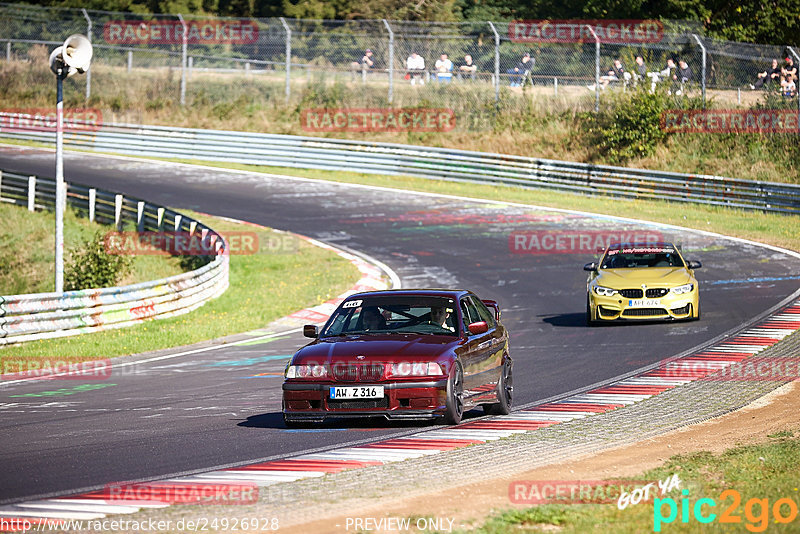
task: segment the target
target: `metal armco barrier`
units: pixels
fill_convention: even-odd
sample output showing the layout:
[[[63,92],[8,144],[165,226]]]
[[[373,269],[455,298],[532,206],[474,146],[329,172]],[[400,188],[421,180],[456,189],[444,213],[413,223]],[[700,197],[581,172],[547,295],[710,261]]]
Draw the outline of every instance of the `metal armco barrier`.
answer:
[[[0,346],[25,341],[69,336],[89,332],[130,326],[146,320],[176,316],[193,310],[223,293],[228,288],[229,272],[229,258],[226,252],[227,246],[222,236],[191,218],[166,208],[137,199],[75,184],[67,184],[67,202],[80,213],[100,222],[115,224],[119,229],[126,223],[135,225],[139,231],[179,231],[194,234],[210,243],[218,253],[211,261],[198,269],[162,279],[125,286],[52,293],[0,296]],[[0,201],[53,210],[55,204],[55,183],[52,179],[1,172],[0,177]]]
[[[800,185],[742,180],[717,176],[688,174],[551,160],[519,156],[430,147],[284,135],[121,124],[106,124],[96,131],[65,134],[65,146],[77,149],[152,157],[175,158],[310,169],[334,170],[389,175],[404,175],[434,179],[537,188],[637,199],[649,199],[710,204],[754,210],[795,214],[800,213]],[[0,131],[0,138],[15,139],[51,143],[54,138],[53,132],[27,131],[16,125],[14,131]],[[0,118],[15,118],[0,111]]]

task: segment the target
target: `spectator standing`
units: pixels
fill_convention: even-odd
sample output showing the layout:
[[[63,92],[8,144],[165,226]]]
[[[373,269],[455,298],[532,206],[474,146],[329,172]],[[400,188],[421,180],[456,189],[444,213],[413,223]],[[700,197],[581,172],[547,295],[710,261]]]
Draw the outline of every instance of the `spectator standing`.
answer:
[[[442,53],[439,59],[435,63],[434,68],[435,66],[436,77],[437,81],[447,83],[451,82],[452,76],[453,64],[446,53]]]
[[[370,49],[366,49],[364,54],[360,62],[362,73],[365,73],[372,69],[374,65],[373,53]]]
[[[418,79],[420,85],[424,85],[425,62],[423,57],[418,55],[416,52],[412,52],[410,56],[407,59],[407,69],[410,79],[411,86],[415,84]]]
[[[778,60],[773,58],[771,67],[757,74],[757,79],[754,84],[750,84],[751,90],[760,89],[766,84],[774,82],[779,82],[781,78],[781,69],[778,65]]]
[[[535,63],[530,54],[526,52],[521,59],[513,69],[509,69],[507,73],[513,76],[510,76],[510,86],[515,87],[522,86],[526,78],[531,71]]]
[[[474,80],[477,69],[477,65],[474,65],[472,57],[470,54],[466,54],[464,57],[463,63],[459,65],[458,69],[458,73],[460,78],[464,78],[468,77]]]

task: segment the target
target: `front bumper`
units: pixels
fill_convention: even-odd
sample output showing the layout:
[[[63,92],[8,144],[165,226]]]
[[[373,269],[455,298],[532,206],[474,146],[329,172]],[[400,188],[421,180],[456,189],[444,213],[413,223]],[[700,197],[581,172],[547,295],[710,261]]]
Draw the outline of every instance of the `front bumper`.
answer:
[[[617,321],[621,320],[638,321],[667,320],[684,320],[697,317],[697,312],[699,304],[699,296],[697,288],[692,292],[681,295],[668,294],[658,299],[650,299],[658,302],[651,306],[630,306],[631,299],[616,295],[610,297],[597,295],[592,291],[589,296],[589,302],[593,319],[597,321]]]
[[[283,411],[285,419],[293,421],[321,421],[329,417],[348,417],[383,416],[389,419],[430,419],[443,415],[445,410],[447,379],[418,381],[359,383],[322,382],[318,383],[290,381],[285,381],[283,385]],[[384,397],[379,399],[333,400],[329,398],[329,389],[333,386],[363,386],[365,385],[379,385],[384,387]]]

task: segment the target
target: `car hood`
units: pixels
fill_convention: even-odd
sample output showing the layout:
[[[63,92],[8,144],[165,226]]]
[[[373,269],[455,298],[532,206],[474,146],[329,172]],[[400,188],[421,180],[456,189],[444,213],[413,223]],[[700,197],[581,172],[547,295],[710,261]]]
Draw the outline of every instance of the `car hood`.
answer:
[[[344,362],[371,362],[429,361],[454,350],[461,340],[451,336],[423,335],[358,335],[352,336],[320,339],[300,349],[293,357],[292,364],[328,364]],[[363,355],[364,359],[356,358]]]
[[[644,283],[649,286],[662,285],[666,287],[673,287],[688,283],[693,279],[688,270],[683,267],[649,267],[651,268],[613,269],[604,269],[600,270],[595,280],[598,285],[615,289],[624,289],[633,286],[639,286]]]

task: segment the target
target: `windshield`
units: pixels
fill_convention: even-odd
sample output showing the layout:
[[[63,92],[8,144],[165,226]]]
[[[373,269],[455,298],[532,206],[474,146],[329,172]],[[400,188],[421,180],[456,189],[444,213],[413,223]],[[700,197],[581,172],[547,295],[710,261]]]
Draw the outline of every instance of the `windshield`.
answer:
[[[384,295],[372,297],[351,299],[343,303],[332,316],[327,326],[321,333],[321,337],[355,334],[403,333],[457,336],[455,304],[454,300],[446,297],[418,296],[404,296]]]
[[[676,250],[670,247],[633,247],[608,250],[601,264],[601,269],[639,268],[656,267],[684,267],[684,263]]]

